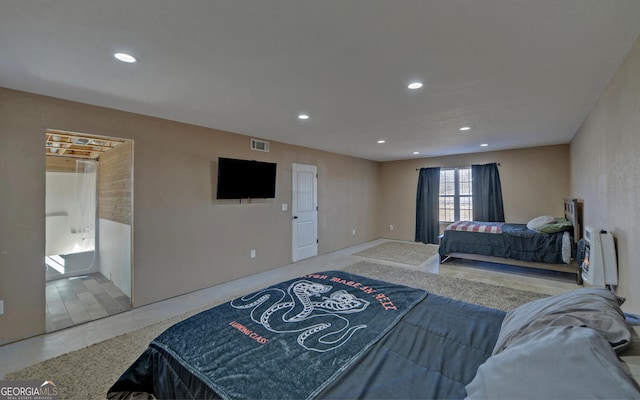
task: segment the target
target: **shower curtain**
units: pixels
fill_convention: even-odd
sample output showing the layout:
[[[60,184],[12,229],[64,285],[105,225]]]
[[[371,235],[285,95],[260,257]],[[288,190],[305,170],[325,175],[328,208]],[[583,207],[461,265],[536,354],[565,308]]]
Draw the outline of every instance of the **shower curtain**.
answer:
[[[94,249],[96,210],[97,172],[98,162],[94,160],[76,160],[75,188],[74,199],[74,205],[71,224],[72,233],[81,235],[83,242],[90,241],[89,243],[83,243],[83,250],[91,250],[85,247],[85,244]]]

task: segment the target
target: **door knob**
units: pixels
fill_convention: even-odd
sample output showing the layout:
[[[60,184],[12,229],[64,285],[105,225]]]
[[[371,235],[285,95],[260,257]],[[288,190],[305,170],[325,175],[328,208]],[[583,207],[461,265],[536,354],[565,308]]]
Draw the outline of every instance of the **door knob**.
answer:
[[[293,216],[293,219],[298,219],[298,216]]]

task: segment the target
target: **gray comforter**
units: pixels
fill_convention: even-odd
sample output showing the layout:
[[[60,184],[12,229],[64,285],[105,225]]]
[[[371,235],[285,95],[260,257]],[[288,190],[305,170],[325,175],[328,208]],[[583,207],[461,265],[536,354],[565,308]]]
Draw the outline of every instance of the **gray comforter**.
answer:
[[[552,233],[542,233],[531,230],[524,224],[510,224],[504,223],[500,234],[490,233],[446,230],[440,243],[439,253],[442,258],[452,253],[465,253],[514,259],[523,261],[559,264],[564,263],[562,253],[562,239],[564,232]]]

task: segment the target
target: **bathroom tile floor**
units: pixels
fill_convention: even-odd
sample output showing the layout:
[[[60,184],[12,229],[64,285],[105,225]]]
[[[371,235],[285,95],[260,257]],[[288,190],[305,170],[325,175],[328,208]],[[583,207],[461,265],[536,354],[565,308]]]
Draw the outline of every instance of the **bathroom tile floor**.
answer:
[[[100,273],[91,273],[83,276],[59,279],[47,282],[46,287],[46,331],[51,332],[120,313],[131,309],[130,298]]]

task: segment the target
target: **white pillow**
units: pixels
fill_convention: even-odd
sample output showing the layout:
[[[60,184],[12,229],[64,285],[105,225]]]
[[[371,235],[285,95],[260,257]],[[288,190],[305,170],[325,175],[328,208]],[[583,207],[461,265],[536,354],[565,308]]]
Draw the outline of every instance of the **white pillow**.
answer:
[[[537,231],[539,230],[546,225],[553,223],[556,221],[555,217],[546,215],[545,216],[541,216],[534,218],[527,223],[527,228],[533,230]]]
[[[467,399],[609,399],[640,399],[640,393],[606,340],[593,329],[573,326],[553,326],[536,331],[519,338],[503,352],[489,358],[480,366],[474,379],[466,387]]]
[[[620,301],[616,295],[606,288],[588,287],[553,296],[532,301],[508,312],[502,323],[500,332],[492,354],[498,354],[506,349],[521,337],[542,329],[552,326],[582,326],[592,328],[605,338],[616,352],[620,352],[630,346],[632,337],[631,332],[620,307]]]

